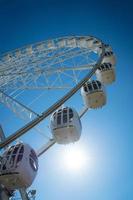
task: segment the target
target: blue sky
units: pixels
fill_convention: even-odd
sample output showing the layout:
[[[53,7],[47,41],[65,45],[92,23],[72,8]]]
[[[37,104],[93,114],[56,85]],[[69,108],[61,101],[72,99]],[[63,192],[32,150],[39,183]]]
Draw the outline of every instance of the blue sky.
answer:
[[[127,0],[126,2],[118,0],[114,1],[95,0],[93,1],[62,1],[20,0],[0,0],[0,53],[2,53],[27,44],[58,37],[69,35],[93,35],[99,37],[105,42],[111,45],[117,57],[117,63],[116,70],[117,78],[116,82],[107,88],[108,104],[102,109],[88,112],[83,119],[83,134],[80,143],[85,146],[86,150],[90,156],[94,157],[93,167],[91,166],[85,169],[83,173],[76,174],[72,174],[68,172],[59,165],[60,161],[59,156],[64,147],[56,145],[47,152],[40,160],[40,167],[38,175],[32,187],[37,189],[37,200],[44,200],[42,199],[55,200],[89,200],[133,200],[133,155],[132,157],[133,147],[132,143],[133,139],[132,107],[133,97],[132,76],[133,70],[132,65],[133,45],[133,41],[132,37],[133,33],[132,25],[133,17],[132,13],[133,9],[132,1]],[[1,114],[0,120],[1,125],[6,118],[6,114]],[[5,128],[8,133],[13,128],[9,125]]]

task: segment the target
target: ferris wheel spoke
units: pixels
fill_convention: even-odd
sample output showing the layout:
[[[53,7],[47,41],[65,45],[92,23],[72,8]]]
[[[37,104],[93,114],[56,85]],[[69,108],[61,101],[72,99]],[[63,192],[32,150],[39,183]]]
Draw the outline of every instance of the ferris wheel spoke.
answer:
[[[27,117],[28,121],[30,118],[30,120],[34,119],[35,115],[36,117],[38,116],[39,118],[39,114],[38,114],[26,106],[19,102],[15,99],[14,99],[10,96],[6,94],[2,91],[0,91],[0,102],[7,106],[10,109],[15,113],[18,115],[20,115],[20,117],[26,119]]]
[[[29,71],[27,72],[28,69],[30,69],[30,73],[33,68],[35,72],[36,70],[36,68],[42,64],[44,65],[42,66],[46,69],[48,68],[49,70],[50,66],[54,66],[56,64],[60,64],[61,62],[63,63],[64,61],[72,58],[79,55],[83,55],[86,51],[87,54],[89,52],[88,49],[84,51],[80,50],[72,52],[71,51],[67,54],[64,55],[64,57],[59,59],[59,57],[54,58],[56,59],[52,58],[52,59],[50,58],[52,62],[50,63],[46,61],[42,60],[40,62],[40,60],[35,62],[31,61],[29,62],[31,63],[23,63],[23,66],[21,63],[21,66],[23,70],[23,72],[20,67],[20,70],[18,65],[17,68],[17,72],[14,72],[14,68],[9,70],[9,73],[7,70],[4,72],[3,72],[0,74],[2,77],[7,76],[17,75],[21,74],[25,74],[29,73]]]
[[[68,77],[75,78],[77,73],[77,71],[82,71],[91,69],[94,65],[94,64],[92,65],[86,65],[80,66],[74,67],[76,66],[69,68],[71,67],[60,67],[53,69],[43,70],[39,68],[36,72],[35,70],[34,74],[32,73],[27,74],[27,76],[19,75],[16,80],[16,77],[12,78],[12,80],[9,80],[12,82],[12,86],[10,83],[10,88],[16,89],[18,88],[22,90],[23,89],[29,88],[33,89],[34,88],[38,89],[41,87],[38,84],[38,82],[39,78],[44,77],[44,79],[43,83],[42,88],[49,88],[49,79],[50,75],[57,74],[61,79],[61,74],[63,74],[67,76]],[[73,75],[70,75],[70,71],[74,72]],[[8,84],[7,82],[7,86],[8,88]],[[18,82],[17,80],[18,78]],[[18,84],[19,82],[19,86]],[[30,86],[29,84],[30,82]],[[3,85],[4,87],[4,84]],[[63,86],[62,87],[63,89]]]
[[[34,118],[38,116],[39,118],[39,114],[35,112],[28,107],[19,102],[15,99],[1,91],[0,92],[0,102],[4,104],[7,107],[17,116],[21,119],[25,121],[26,122],[33,120]],[[47,139],[49,139],[49,138],[46,134],[45,135],[43,131],[37,127],[34,127],[35,130],[40,134]]]
[[[56,53],[53,58],[53,56],[47,59],[42,62],[42,60],[33,60],[37,58],[36,57],[33,59],[26,62],[23,61],[23,65],[21,65],[22,62],[21,57],[18,63],[14,61],[14,65],[16,65],[12,68],[13,67],[9,65],[8,70],[9,68],[9,70],[1,73],[1,77],[3,77],[1,86],[4,87],[10,87],[11,89],[11,84],[13,85],[13,89],[18,88],[25,89],[29,88],[30,89],[37,88],[39,89],[40,87],[37,82],[44,72],[45,72],[45,82],[48,84],[45,84],[41,87],[43,88],[47,88],[49,87],[48,82],[48,80],[49,74],[52,74],[59,71],[64,71],[68,70],[69,72],[69,68],[71,68],[72,71],[73,69],[72,65],[71,67],[62,66],[61,68],[57,68],[56,65],[64,62],[69,59],[71,59],[77,56],[85,56],[85,54],[89,55],[90,53],[90,49],[80,49],[73,51],[76,48],[68,48],[65,52],[63,48],[62,53],[59,52],[56,56]],[[78,70],[80,69],[76,68],[73,70]],[[31,86],[30,84],[29,86],[29,82],[32,82]],[[10,61],[11,65],[13,64]],[[89,66],[90,65],[86,66],[89,67]],[[84,68],[81,69],[84,70]]]
[[[33,55],[29,55],[27,54],[24,56],[19,57],[18,60],[15,58],[14,58],[7,62],[4,61],[1,65],[1,69],[0,71],[1,73],[8,70],[9,71],[14,70],[14,67],[17,67],[17,69],[21,69],[27,67],[28,67],[29,63],[31,66],[31,64],[38,63],[45,60],[45,62],[51,60],[51,56],[53,58],[52,61],[55,58],[59,58],[57,57],[65,55],[68,51],[69,54],[71,51],[71,49],[66,49],[68,50],[63,50],[62,52],[54,54],[55,55],[49,56],[48,57],[49,50],[48,53],[39,53],[39,55],[38,55],[34,53]],[[23,62],[23,66],[22,64]],[[2,67],[3,65],[3,69]]]

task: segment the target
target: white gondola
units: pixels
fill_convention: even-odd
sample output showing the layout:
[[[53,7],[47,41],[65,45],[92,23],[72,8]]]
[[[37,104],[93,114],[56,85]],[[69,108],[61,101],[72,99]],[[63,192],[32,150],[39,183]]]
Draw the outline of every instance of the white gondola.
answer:
[[[104,44],[105,52],[113,52],[113,50],[111,46],[107,44]],[[99,47],[98,45],[96,49],[95,47],[95,52],[96,52],[100,55],[102,52],[102,47],[100,43]]]
[[[116,59],[114,54],[113,51],[105,51],[104,56],[102,62],[103,63],[111,63],[113,65],[117,64],[116,63]]]
[[[101,41],[96,39],[93,40],[93,45],[92,46],[93,52],[100,54],[102,50],[101,45]]]
[[[104,44],[105,51],[113,51],[112,47],[110,45],[106,44]]]
[[[98,80],[104,84],[110,84],[115,81],[115,70],[114,66],[110,63],[103,63],[96,71],[96,76]]]
[[[80,119],[78,114],[74,109],[67,107],[60,109],[53,113],[52,117],[51,118],[51,125],[50,125],[53,136],[58,144],[66,144],[73,143],[79,140],[79,139],[81,135],[81,124]]]
[[[27,144],[20,143],[13,146],[12,146],[5,151],[1,158],[0,169],[0,183],[2,184],[9,189],[13,190],[15,189],[26,188],[30,186],[35,178],[38,168],[38,159],[34,150]]]
[[[104,87],[100,81],[96,80],[96,81],[87,82],[81,89],[81,94],[83,98],[84,103],[87,108],[93,108],[93,109],[101,107],[106,104],[106,96],[105,92]]]

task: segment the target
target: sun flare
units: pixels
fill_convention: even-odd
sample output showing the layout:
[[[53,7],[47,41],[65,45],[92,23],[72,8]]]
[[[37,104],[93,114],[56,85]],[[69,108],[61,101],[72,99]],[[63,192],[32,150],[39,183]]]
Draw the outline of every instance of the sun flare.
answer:
[[[86,166],[87,162],[87,155],[85,150],[81,147],[73,145],[74,146],[68,146],[65,150],[63,158],[63,162],[65,166],[66,169],[74,171],[78,171],[81,170]]]

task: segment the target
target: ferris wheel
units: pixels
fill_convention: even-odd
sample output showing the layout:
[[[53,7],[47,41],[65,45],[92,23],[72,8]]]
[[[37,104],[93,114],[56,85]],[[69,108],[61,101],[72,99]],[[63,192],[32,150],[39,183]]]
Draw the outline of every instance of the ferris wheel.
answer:
[[[81,119],[88,109],[94,109],[102,107],[106,104],[106,99],[105,86],[115,81],[115,68],[116,60],[112,48],[97,38],[92,36],[68,36],[45,41],[25,46],[6,53],[0,56],[0,102],[17,116],[25,121],[24,125],[6,138],[2,130],[0,131],[1,139],[0,147],[1,149],[5,148],[1,155],[0,170],[0,184],[9,191],[21,190],[20,191],[22,199],[29,199],[28,194],[22,189],[30,187],[37,174],[38,166],[38,157],[42,155],[49,148],[56,143],[61,144],[67,144],[75,142],[80,139],[82,127],[81,123]],[[47,135],[47,141],[42,147],[37,150],[35,150],[28,144],[21,142],[8,146],[10,144],[33,128],[35,128],[38,133],[45,134],[37,125],[45,120],[49,119],[49,128],[50,136]],[[71,99],[75,97],[80,99],[72,103]],[[81,106],[77,106],[81,100],[82,101]],[[25,158],[29,159],[27,164]]]

